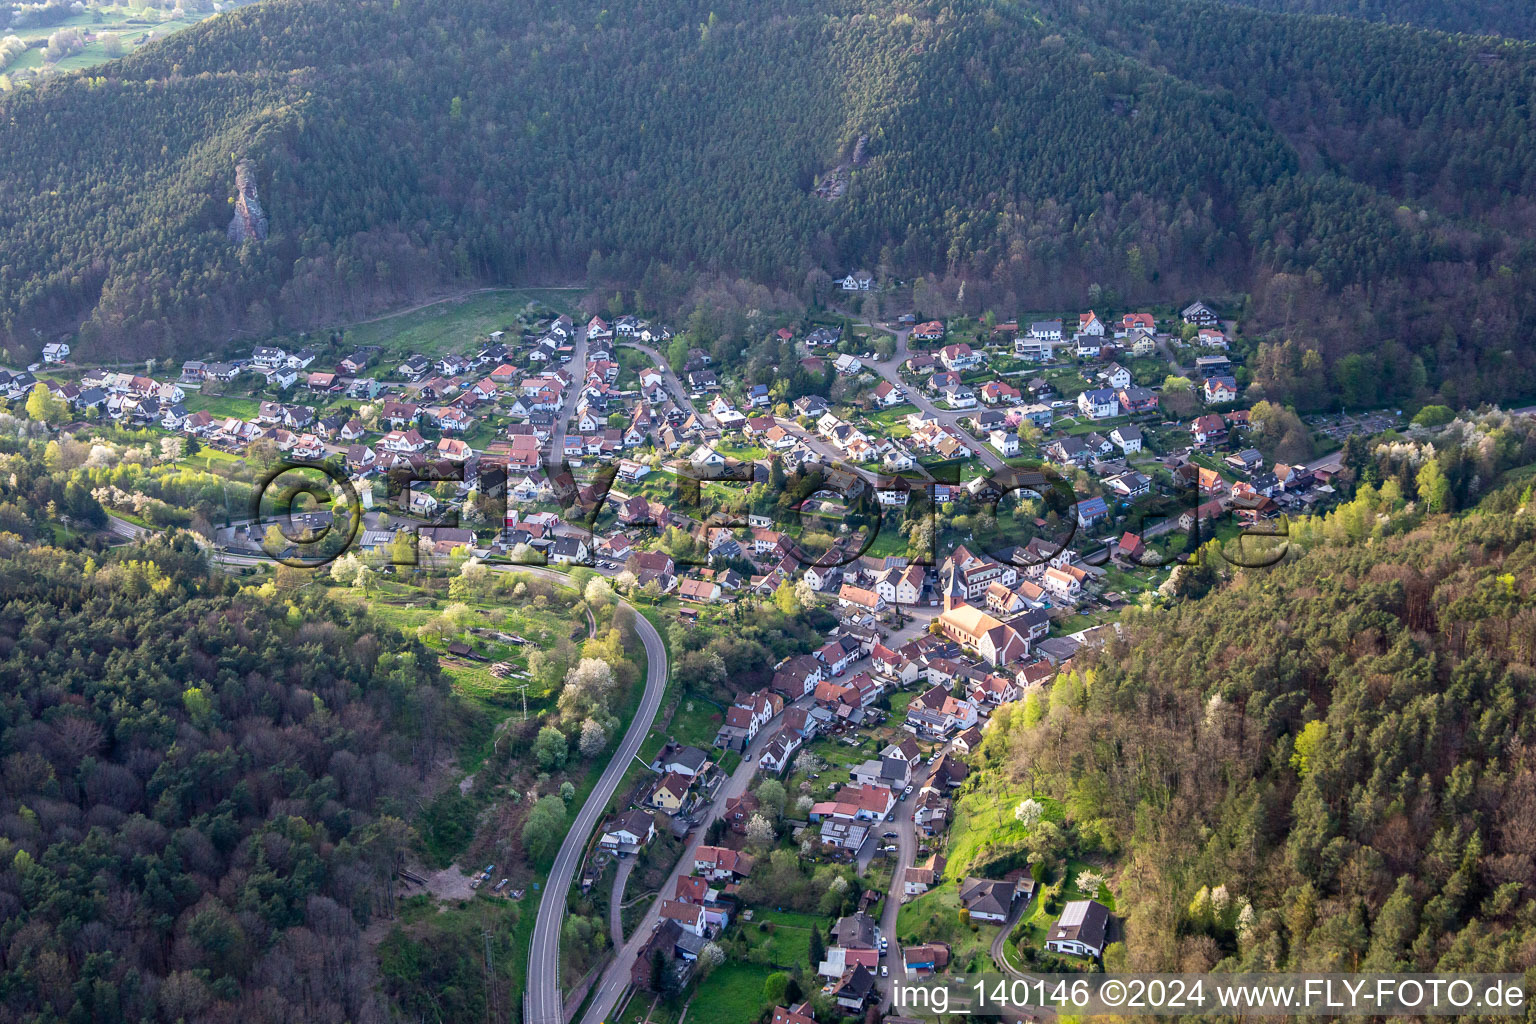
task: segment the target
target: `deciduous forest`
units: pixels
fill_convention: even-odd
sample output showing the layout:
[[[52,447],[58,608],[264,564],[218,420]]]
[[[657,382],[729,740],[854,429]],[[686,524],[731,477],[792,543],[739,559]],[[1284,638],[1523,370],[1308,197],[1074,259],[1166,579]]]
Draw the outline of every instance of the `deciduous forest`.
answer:
[[[1528,478],[1495,491],[1474,512],[1454,521],[1407,507],[1392,477],[1328,518],[1303,528],[1310,550],[1279,568],[1218,581],[1205,599],[1126,617],[1123,637],[1058,678],[1049,696],[1005,720],[1008,737],[990,748],[999,768],[1034,791],[1061,799],[1067,815],[1054,856],[1113,854],[1123,865],[1117,884],[1125,943],[1105,957],[1110,970],[1519,971],[1536,964],[1532,850],[1536,848],[1536,595],[1536,515]]]
[[[303,596],[265,598],[205,571],[199,549],[183,536],[95,559],[44,547],[12,553],[0,566],[0,869],[0,1017],[40,1021],[364,1021],[385,1019],[372,956],[360,933],[377,916],[390,914],[398,860],[415,838],[406,823],[410,797],[438,747],[446,692],[432,655],[364,617]]]

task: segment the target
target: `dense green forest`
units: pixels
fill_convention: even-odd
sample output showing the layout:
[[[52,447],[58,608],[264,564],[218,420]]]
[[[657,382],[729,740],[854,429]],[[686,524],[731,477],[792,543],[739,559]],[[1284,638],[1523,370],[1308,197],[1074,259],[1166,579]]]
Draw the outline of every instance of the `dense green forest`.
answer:
[[[634,4],[267,0],[201,25],[104,67],[1,99],[0,334],[15,353],[36,351],[39,333],[84,321],[79,349],[86,358],[205,352],[230,339],[333,321],[448,287],[490,281],[578,279],[639,292],[648,305],[676,312],[693,282],[713,274],[763,281],[804,302],[823,294],[829,276],[862,264],[890,279],[925,275],[932,314],[1229,297],[1252,328],[1296,345],[1297,372],[1258,378],[1270,396],[1302,404],[1335,402],[1341,389],[1292,383],[1310,349],[1328,374],[1348,355],[1377,402],[1440,397],[1453,406],[1536,394],[1536,369],[1519,354],[1536,325],[1524,296],[1536,289],[1536,142],[1536,50],[1524,43],[1465,38],[1344,19],[1283,16],[1199,0],[1012,3],[993,0],[775,0]],[[236,163],[248,162],[272,231],[264,242],[228,240]],[[850,184],[841,200],[817,198],[815,181],[842,164]]]
[[[1268,11],[1310,15],[1329,15],[1374,21],[1416,25],[1445,32],[1508,36],[1526,39],[1536,38],[1536,11],[1530,5],[1506,0],[1228,0]]]
[[[413,835],[402,819],[420,770],[432,759],[446,694],[434,659],[414,643],[314,597],[268,598],[206,573],[198,548],[185,534],[96,560],[47,548],[28,549],[0,560],[0,931],[0,1018],[39,1021],[374,1021],[387,1019],[362,930],[375,915],[392,912],[394,872]]]
[[[1425,513],[1447,499],[1432,458],[1405,492],[1390,467],[1404,451],[1377,451],[1379,488],[1367,481],[1355,503],[1301,531],[1307,552],[1275,570],[1235,573],[1203,599],[1127,615],[1123,638],[1059,677],[1047,701],[1033,701],[1004,721],[1007,738],[988,745],[998,768],[1032,791],[1060,798],[1068,819],[1030,852],[1048,866],[1070,855],[1116,864],[1112,885],[1127,921],[1125,944],[1106,957],[1109,965],[1149,970],[1536,970],[1536,559],[1536,510],[1528,475],[1489,494],[1463,519]]]

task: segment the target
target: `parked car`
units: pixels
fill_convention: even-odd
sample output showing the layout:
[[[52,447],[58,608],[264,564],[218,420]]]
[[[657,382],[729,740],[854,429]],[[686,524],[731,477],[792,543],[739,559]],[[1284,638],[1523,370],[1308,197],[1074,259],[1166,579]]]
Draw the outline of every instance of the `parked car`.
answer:
[[[889,969],[888,965],[881,964],[880,969],[880,977],[887,977],[889,974]]]

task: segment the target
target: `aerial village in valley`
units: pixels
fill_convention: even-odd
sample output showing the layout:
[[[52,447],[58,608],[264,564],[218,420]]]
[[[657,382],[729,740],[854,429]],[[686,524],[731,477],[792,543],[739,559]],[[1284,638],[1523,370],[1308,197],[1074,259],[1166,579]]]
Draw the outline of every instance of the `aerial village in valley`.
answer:
[[[770,975],[790,944],[813,969],[775,992],[773,1024],[797,1024],[890,1009],[892,980],[971,970],[1088,970],[1116,940],[1111,866],[1059,851],[988,861],[989,840],[1061,813],[1028,792],[979,789],[973,771],[995,721],[1044,699],[1079,651],[1112,638],[1121,608],[1175,597],[1181,557],[1196,543],[1272,534],[1275,522],[1328,505],[1343,465],[1327,423],[1281,439],[1282,425],[1252,421],[1239,325],[1199,300],[1163,312],[1084,310],[1022,322],[901,316],[873,324],[835,313],[754,324],[795,363],[762,380],[722,366],[684,334],[638,314],[574,316],[533,302],[499,328],[436,352],[350,342],[344,333],[144,373],[74,365],[67,344],[51,345],[35,368],[0,373],[3,394],[22,401],[41,385],[79,420],[178,438],[178,457],[276,469],[287,463],[324,465],[359,494],[358,551],[380,567],[508,560],[600,574],[621,597],[689,623],[726,623],[756,603],[817,612],[824,632],[715,706],[705,704],[650,760],[645,780],[600,825],[582,870],[586,890],[624,859],[652,862],[656,891],[611,939],[632,1000],[698,990],[734,970]],[[235,507],[205,525],[222,553],[255,561],[274,539]],[[786,892],[791,865],[831,872],[826,896],[800,907]],[[98,495],[115,518],[142,523],[143,503],[123,491]],[[875,282],[857,271],[836,282],[853,300]],[[1001,496],[987,483],[1015,471],[1024,489]],[[1042,475],[1063,483],[1071,499],[1053,500]],[[474,658],[470,637],[447,651]]]

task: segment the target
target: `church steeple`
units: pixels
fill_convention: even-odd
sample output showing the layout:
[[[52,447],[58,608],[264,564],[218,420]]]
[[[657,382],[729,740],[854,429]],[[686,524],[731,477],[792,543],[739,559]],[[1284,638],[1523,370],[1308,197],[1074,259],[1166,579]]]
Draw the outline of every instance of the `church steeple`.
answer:
[[[947,612],[966,605],[967,601],[967,591],[960,578],[958,565],[952,563],[950,567],[944,590],[944,610]]]

